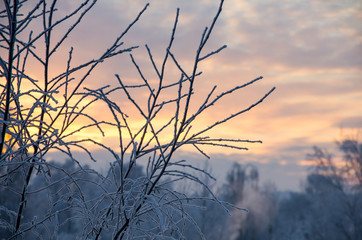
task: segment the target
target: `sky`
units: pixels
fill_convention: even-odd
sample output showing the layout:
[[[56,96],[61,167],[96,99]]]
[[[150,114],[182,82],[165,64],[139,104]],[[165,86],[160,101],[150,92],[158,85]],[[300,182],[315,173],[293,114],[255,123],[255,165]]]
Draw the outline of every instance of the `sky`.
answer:
[[[211,133],[213,137],[262,140],[263,144],[248,145],[249,151],[240,151],[221,148],[207,148],[213,173],[222,181],[233,162],[255,164],[259,169],[262,182],[274,182],[279,190],[298,190],[307,173],[310,164],[306,161],[306,154],[311,153],[314,145],[331,149],[336,140],[340,140],[343,135],[356,133],[362,126],[362,2],[357,0],[278,0],[226,0],[220,18],[206,47],[205,54],[227,44],[226,49],[199,65],[203,74],[196,86],[201,93],[194,98],[194,104],[201,102],[215,84],[219,92],[261,76],[263,80],[256,83],[223,100],[202,116],[196,126],[208,125],[255,102],[274,86],[276,90],[260,105],[217,129]],[[150,79],[155,78],[144,44],[148,45],[153,53],[156,63],[160,63],[168,43],[176,13],[176,8],[180,8],[179,23],[172,52],[186,68],[192,63],[202,32],[211,22],[217,10],[219,0],[176,0],[172,1],[160,0],[153,0],[139,21],[124,38],[125,46],[140,45],[132,54]],[[99,1],[78,27],[77,31],[73,32],[59,53],[59,58],[66,59],[70,46],[74,46],[73,64],[99,55],[125,28],[145,5],[148,1],[122,1]],[[128,53],[105,63],[86,83],[86,87],[95,88],[105,84],[113,85],[117,82],[113,74],[118,73],[121,78],[133,82],[140,81],[128,55]],[[186,148],[175,157],[188,159],[202,166],[204,158],[193,150]],[[90,137],[112,144],[114,137],[110,131],[104,139],[95,132],[86,132]],[[77,4],[77,1],[62,1],[58,13],[65,13]],[[53,70],[64,68],[65,62],[59,61]],[[121,105],[126,104],[124,96],[117,99]],[[105,109],[94,107],[93,111],[101,112]],[[171,76],[174,69],[170,68]]]

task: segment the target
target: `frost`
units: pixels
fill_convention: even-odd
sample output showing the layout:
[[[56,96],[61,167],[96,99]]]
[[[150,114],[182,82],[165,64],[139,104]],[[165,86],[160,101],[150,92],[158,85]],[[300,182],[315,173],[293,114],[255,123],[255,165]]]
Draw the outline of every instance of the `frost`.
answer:
[[[214,121],[210,126],[192,127],[205,111],[212,111],[212,106],[226,96],[232,95],[263,79],[259,77],[223,92],[216,93],[216,85],[202,102],[195,102],[194,97],[203,93],[196,86],[202,74],[200,62],[215,55],[224,49],[226,45],[210,52],[205,50],[221,12],[224,1],[221,1],[209,26],[204,28],[195,56],[186,65],[180,60],[174,45],[179,18],[179,8],[176,12],[170,38],[162,53],[154,53],[146,43],[144,51],[151,67],[147,71],[138,64],[140,58],[135,51],[139,46],[126,41],[128,34],[136,24],[142,24],[142,18],[149,5],[144,6],[125,29],[101,52],[101,45],[93,46],[103,54],[84,61],[73,53],[73,46],[68,53],[64,44],[78,27],[87,13],[94,7],[97,0],[85,0],[80,3],[44,0],[4,1],[5,8],[0,11],[0,17],[6,20],[0,29],[0,46],[7,58],[0,57],[1,97],[0,121],[1,127],[0,154],[0,208],[2,229],[0,235],[12,239],[73,239],[185,239],[185,228],[189,223],[204,238],[202,231],[192,216],[193,202],[201,199],[176,190],[174,186],[189,180],[202,186],[210,195],[202,200],[210,201],[228,212],[233,206],[219,199],[198,174],[213,179],[209,173],[195,166],[174,160],[175,153],[187,145],[191,146],[203,156],[209,157],[202,147],[213,146],[245,150],[244,143],[261,141],[238,139],[216,138],[208,136],[211,130],[248,111],[258,105],[273,92],[272,88],[251,105]],[[122,77],[125,73],[116,73],[112,82],[93,89],[86,84],[98,68],[107,64],[109,59],[123,55],[129,56],[137,76],[133,78]],[[111,162],[108,172],[103,173],[91,168],[96,165],[86,165],[95,162]],[[47,160],[50,153],[64,154],[65,162]],[[92,106],[101,107],[102,113],[92,111]],[[98,157],[93,147],[100,149],[102,156]],[[144,173],[140,166],[143,161],[147,167]],[[77,151],[83,152],[87,157],[78,157]],[[102,84],[102,79],[96,79],[97,83]],[[60,66],[52,66],[56,61]],[[92,131],[100,135],[91,135]]]

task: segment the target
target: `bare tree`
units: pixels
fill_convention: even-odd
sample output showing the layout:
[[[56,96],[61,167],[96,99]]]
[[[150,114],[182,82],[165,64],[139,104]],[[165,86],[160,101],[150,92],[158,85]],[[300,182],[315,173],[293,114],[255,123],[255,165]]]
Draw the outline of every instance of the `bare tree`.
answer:
[[[170,38],[161,62],[157,62],[149,46],[144,45],[158,82],[152,82],[137,63],[136,57],[129,53],[130,59],[139,74],[139,84],[130,83],[116,74],[115,79],[116,86],[103,86],[97,89],[85,88],[84,83],[90,80],[91,73],[108,59],[135,50],[138,46],[125,47],[124,38],[148,8],[146,4],[136,17],[103,53],[96,58],[72,67],[73,48],[69,49],[64,71],[55,75],[51,70],[57,51],[64,51],[61,47],[85,16],[96,4],[97,0],[85,0],[66,15],[57,15],[58,0],[4,0],[0,14],[1,57],[0,62],[1,93],[0,180],[1,192],[13,191],[15,204],[11,206],[1,203],[0,209],[1,223],[9,239],[26,238],[50,238],[56,235],[61,227],[70,222],[80,222],[81,226],[76,236],[83,239],[98,239],[102,237],[117,239],[133,239],[137,237],[160,238],[182,238],[186,221],[194,222],[184,207],[191,199],[183,194],[168,188],[167,183],[189,179],[207,187],[198,177],[183,169],[188,168],[203,171],[183,161],[173,161],[175,151],[186,145],[194,146],[202,155],[208,156],[199,146],[208,145],[244,150],[243,143],[256,141],[237,139],[213,138],[207,135],[209,131],[246,112],[262,102],[274,89],[270,90],[255,103],[201,129],[192,129],[193,122],[221,99],[245,88],[262,79],[260,77],[216,95],[217,86],[213,87],[203,102],[195,108],[193,100],[198,93],[195,85],[201,73],[198,66],[201,62],[223,50],[226,46],[205,53],[204,48],[209,39],[221,12],[224,1],[222,0],[210,25],[204,29],[191,67],[183,67],[172,49],[180,13],[178,8]],[[114,158],[108,173],[104,176],[94,170],[84,167],[72,153],[80,149],[89,155],[90,159],[95,160],[92,151],[86,145],[90,143],[102,148]],[[104,129],[112,129],[118,133],[118,150],[90,138],[82,138],[80,133],[94,128],[104,135]],[[30,199],[45,192],[51,207],[46,213],[36,216],[31,214]],[[64,169],[56,164],[46,161],[46,155],[53,151],[58,151],[67,155],[70,160],[76,163],[77,168]],[[104,105],[112,116],[109,121],[99,120],[98,116],[87,110],[95,103]],[[136,178],[132,177],[138,161],[147,160],[146,173]],[[179,78],[166,79],[165,74],[169,65],[173,65],[179,72]],[[120,100],[116,96],[126,96],[137,113],[121,107]],[[142,119],[142,125],[136,128],[131,125],[132,114]],[[164,124],[159,126],[161,112],[172,113]],[[145,99],[135,98],[134,91],[143,91]],[[32,184],[38,176],[42,176],[43,186]],[[35,66],[42,75],[32,75],[29,69]],[[87,192],[90,186],[98,191],[91,198]],[[62,173],[57,181],[51,180],[55,172]],[[211,199],[226,208],[210,191]],[[62,219],[60,215],[71,210],[71,214]],[[75,124],[79,120],[89,123],[80,126]],[[53,186],[63,184],[60,189],[54,190]],[[71,27],[64,31],[65,22]],[[170,90],[175,95],[169,96]],[[4,202],[11,201],[5,197]],[[165,134],[169,138],[161,138]]]
[[[329,217],[327,222],[334,223],[327,232],[333,232],[334,235],[347,239],[359,239],[362,233],[362,217],[361,213],[362,207],[362,193],[361,189],[362,185],[361,177],[362,161],[362,145],[357,137],[347,137],[337,143],[339,150],[342,154],[340,158],[329,152],[325,149],[314,147],[314,153],[309,155],[315,166],[312,173],[308,176],[307,180],[306,191],[314,197],[320,210],[326,212],[325,215]]]

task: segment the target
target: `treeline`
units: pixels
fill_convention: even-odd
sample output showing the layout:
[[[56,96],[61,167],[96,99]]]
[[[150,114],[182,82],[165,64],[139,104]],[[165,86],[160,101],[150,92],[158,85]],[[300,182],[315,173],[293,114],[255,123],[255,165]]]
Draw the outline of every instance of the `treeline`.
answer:
[[[200,201],[199,205],[204,207],[192,213],[205,235],[206,239],[264,240],[288,240],[292,239],[305,240],[362,240],[362,144],[354,139],[346,139],[341,142],[337,143],[340,157],[338,158],[326,150],[314,146],[314,152],[307,156],[313,166],[310,170],[301,192],[278,192],[272,184],[260,187],[258,183],[258,172],[255,166],[234,164],[227,176],[227,183],[218,191],[220,199],[241,207],[248,208],[248,213],[238,210],[231,210],[232,216],[227,216],[214,202]],[[195,232],[188,232],[187,239],[200,239]],[[198,196],[208,196],[205,191]]]
[[[361,240],[362,233],[362,144],[355,140],[347,139],[337,144],[343,156],[337,159],[328,151],[315,147],[313,153],[308,156],[313,166],[305,182],[303,192],[278,192],[272,184],[260,186],[258,168],[249,164],[242,165],[235,163],[226,176],[226,183],[216,190],[207,174],[200,175],[201,181],[205,183],[204,187],[200,187],[180,204],[184,209],[180,212],[188,216],[181,216],[167,207],[155,209],[163,213],[152,215],[156,219],[166,215],[177,222],[179,218],[188,220],[178,222],[177,229],[166,234],[176,239],[196,239],[275,240],[292,239],[305,240],[309,239],[318,240]],[[87,231],[91,237],[94,227],[103,224],[106,229],[108,222],[91,223],[97,219],[106,219],[96,215],[102,213],[113,201],[129,201],[128,205],[137,204],[137,182],[144,178],[145,174],[141,166],[133,167],[128,184],[124,190],[136,194],[129,194],[127,199],[114,199],[110,193],[120,186],[122,170],[116,165],[111,166],[106,178],[88,167],[81,167],[73,161],[66,161],[62,163],[51,163],[43,166],[42,173],[33,178],[28,191],[23,217],[26,226],[22,228],[23,232],[21,236],[27,239],[38,239],[44,237],[51,239],[87,239],[87,235],[78,235]],[[12,232],[18,209],[21,187],[26,180],[22,171],[26,170],[26,166],[11,165],[6,169],[2,167],[0,175],[8,174],[7,183],[3,182],[0,188],[0,239],[7,239],[13,236]],[[153,221],[143,222],[140,217],[138,234],[136,230],[133,236],[144,236],[138,239],[148,239],[143,231],[160,232],[158,225],[153,226]],[[166,185],[174,192],[182,192],[181,187],[172,184],[172,180],[168,180]],[[111,239],[111,231],[105,231],[100,234],[101,239]],[[227,210],[221,206],[226,202],[231,204],[225,204]],[[249,210],[237,209],[231,205]],[[163,222],[161,218],[154,222]],[[130,211],[123,213],[130,216]],[[118,215],[110,218],[117,219]],[[164,227],[169,231],[173,229]]]
[[[111,202],[115,200],[111,194],[104,194],[116,191],[121,179],[121,172],[118,165],[113,165],[106,176],[101,175],[87,166],[82,167],[75,162],[67,159],[64,163],[54,162],[47,163],[46,165],[39,165],[39,168],[43,167],[42,171],[33,178],[27,193],[25,201],[25,206],[22,216],[22,220],[26,223],[22,229],[22,234],[17,236],[13,234],[15,222],[19,207],[19,202],[23,201],[20,194],[25,181],[26,181],[24,172],[29,168],[25,164],[11,165],[6,168],[0,168],[0,175],[6,175],[7,182],[3,181],[0,187],[0,239],[87,239],[88,235],[82,235],[82,232],[87,232],[90,236],[94,230],[91,224],[102,224],[101,222],[97,223],[102,210],[107,208]],[[144,175],[141,167],[135,166],[130,174],[130,179],[135,179]],[[104,232],[102,235],[103,239],[111,239],[111,234]],[[125,189],[129,191],[132,185],[128,183]],[[130,193],[129,201],[134,202]]]

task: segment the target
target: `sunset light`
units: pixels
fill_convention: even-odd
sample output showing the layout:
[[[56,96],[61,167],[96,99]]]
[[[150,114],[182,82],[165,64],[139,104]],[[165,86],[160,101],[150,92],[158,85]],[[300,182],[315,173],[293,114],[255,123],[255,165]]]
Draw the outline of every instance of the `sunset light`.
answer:
[[[50,240],[62,230],[65,237],[82,234],[79,239],[132,239],[136,236],[148,236],[142,239],[162,239],[171,235],[175,239],[187,239],[187,224],[201,222],[200,233],[210,229],[210,239],[243,239],[243,230],[253,221],[261,224],[256,231],[270,234],[268,239],[281,239],[287,227],[277,228],[277,214],[288,219],[288,201],[317,209],[322,200],[309,200],[309,195],[324,197],[336,191],[343,197],[356,197],[356,205],[352,212],[362,209],[360,186],[362,182],[361,154],[362,104],[362,1],[284,0],[204,0],[140,1],[96,0],[69,1],[43,0],[29,1],[5,0],[0,3],[0,82],[1,94],[0,125],[0,223],[6,222],[9,226],[0,231],[11,239],[30,236],[48,236]],[[201,220],[207,215],[185,215],[191,197],[203,209],[214,209],[216,205],[233,216],[227,221],[218,219],[218,228],[212,225],[213,220]],[[42,219],[27,213],[26,205],[39,200],[47,190],[48,202],[40,208],[51,209]],[[315,239],[296,226],[302,237],[289,239]],[[245,214],[247,208],[254,214],[251,221]],[[71,226],[72,218],[84,221]],[[319,219],[311,217],[303,227]],[[346,233],[353,228],[340,224]],[[355,230],[356,240],[362,230]],[[337,220],[350,223],[358,220]],[[212,200],[205,204],[204,197]]]

